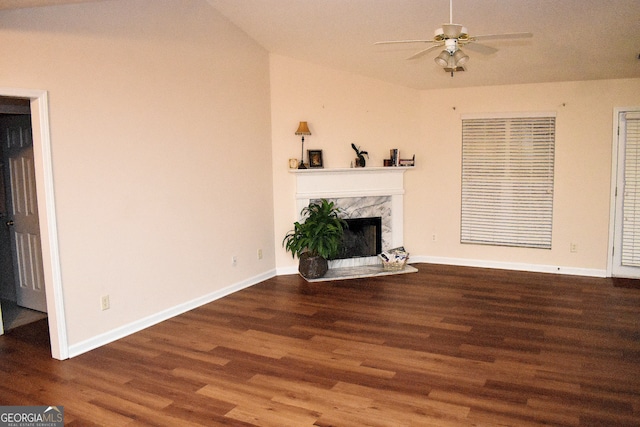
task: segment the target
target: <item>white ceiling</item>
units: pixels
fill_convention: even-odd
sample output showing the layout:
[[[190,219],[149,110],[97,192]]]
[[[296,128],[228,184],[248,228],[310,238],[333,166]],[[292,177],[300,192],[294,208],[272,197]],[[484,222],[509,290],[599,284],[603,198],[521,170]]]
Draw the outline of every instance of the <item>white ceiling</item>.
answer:
[[[12,9],[25,8],[47,6],[76,3],[80,3],[94,1],[100,1],[98,0],[0,0],[0,10],[5,9]]]
[[[498,48],[498,52],[487,55],[464,47],[470,58],[464,72],[456,73],[453,78],[433,62],[439,50],[432,51],[415,60],[405,59],[428,45],[422,44],[373,46],[375,41],[403,39],[431,39],[435,29],[449,22],[449,0],[206,0],[270,52],[334,68],[417,89],[429,89],[473,86],[640,77],[640,0],[453,0],[453,22],[466,26],[471,35],[519,32],[530,32],[535,35],[530,39],[484,41],[486,45]],[[93,0],[0,0],[0,8],[72,3]]]
[[[339,69],[414,88],[423,89],[522,83],[640,77],[640,0],[453,0],[453,22],[466,26],[471,35],[517,32],[530,32],[535,35],[531,39],[483,42],[500,50],[496,54],[484,55],[465,49],[470,57],[465,72],[458,73],[452,78],[432,60],[440,51],[432,51],[414,61],[405,59],[428,45],[422,44],[373,46],[376,41],[402,39],[431,39],[435,29],[449,22],[449,0],[207,0],[217,9],[271,52]]]

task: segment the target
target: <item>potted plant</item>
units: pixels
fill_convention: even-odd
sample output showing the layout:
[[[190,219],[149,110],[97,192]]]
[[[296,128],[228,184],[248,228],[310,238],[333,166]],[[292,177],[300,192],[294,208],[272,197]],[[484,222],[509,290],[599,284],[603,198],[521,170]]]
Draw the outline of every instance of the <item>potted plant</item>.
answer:
[[[352,142],[351,146],[354,150],[355,151],[357,156],[356,159],[356,166],[359,167],[365,167],[366,163],[365,156],[366,155],[368,159],[368,153],[367,151],[363,151],[353,143]]]
[[[323,199],[318,203],[313,203],[302,209],[301,214],[305,222],[294,222],[294,229],[287,233],[283,241],[283,246],[291,253],[293,257],[297,256],[299,260],[299,271],[302,276],[309,279],[321,278],[329,268],[327,260],[337,256],[342,240],[343,230],[347,225],[345,220],[339,217],[340,209],[333,203]]]

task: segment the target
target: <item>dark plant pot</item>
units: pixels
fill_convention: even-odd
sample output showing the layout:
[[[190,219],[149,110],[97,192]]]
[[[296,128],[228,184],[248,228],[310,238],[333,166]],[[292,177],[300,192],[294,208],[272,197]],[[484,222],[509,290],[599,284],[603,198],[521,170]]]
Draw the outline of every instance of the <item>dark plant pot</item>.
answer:
[[[299,266],[298,270],[300,274],[304,277],[308,279],[316,279],[324,276],[328,269],[328,261],[324,258],[320,256],[310,256],[306,253],[303,253],[299,259]]]

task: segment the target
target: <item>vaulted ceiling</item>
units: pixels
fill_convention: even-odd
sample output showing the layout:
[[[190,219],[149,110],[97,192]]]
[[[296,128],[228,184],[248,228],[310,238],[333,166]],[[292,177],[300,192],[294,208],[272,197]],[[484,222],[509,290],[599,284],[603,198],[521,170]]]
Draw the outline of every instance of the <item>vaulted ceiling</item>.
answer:
[[[210,0],[207,1],[271,52],[360,74],[418,89],[560,81],[640,77],[640,0],[453,0],[453,22],[465,25],[471,35],[517,32],[532,32],[531,39],[484,42],[499,49],[488,56],[465,49],[470,57],[464,72],[456,73],[453,78],[433,61],[440,50],[433,51],[413,60],[405,59],[427,46],[423,44],[374,46],[375,41],[403,39],[430,39],[441,24],[450,22],[449,0]]]
[[[0,9],[11,9],[24,8],[37,7],[58,5],[65,4],[80,3],[94,1],[100,1],[98,0],[0,0]]]
[[[424,89],[493,85],[640,77],[640,0],[453,0],[453,22],[464,25],[472,35],[520,32],[532,32],[533,38],[517,40],[494,40],[482,42],[498,50],[489,54],[470,48],[465,50],[470,58],[463,72],[455,73],[453,78],[432,60],[441,50],[435,50],[412,60],[405,59],[429,45],[419,44],[374,45],[375,41],[405,39],[431,39],[435,29],[450,21],[450,0],[206,0],[215,8],[270,52],[281,55],[413,88]],[[0,0],[0,8],[30,7],[97,0]]]

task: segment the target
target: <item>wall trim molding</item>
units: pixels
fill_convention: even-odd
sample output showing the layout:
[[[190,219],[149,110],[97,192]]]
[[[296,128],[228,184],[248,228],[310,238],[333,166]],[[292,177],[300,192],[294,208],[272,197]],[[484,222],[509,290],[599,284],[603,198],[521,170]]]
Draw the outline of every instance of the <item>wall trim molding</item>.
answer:
[[[277,276],[286,275],[298,274],[298,267],[297,265],[295,266],[291,266],[279,268],[276,269],[276,274]]]
[[[71,358],[105,345],[201,306],[262,282],[276,276],[298,274],[297,265],[270,270],[214,292],[162,311],[104,333],[79,343],[69,346],[68,356]],[[456,266],[498,269],[584,276],[606,278],[606,270],[598,269],[588,269],[560,266],[526,264],[442,257],[412,256],[409,263],[422,263],[452,265]]]
[[[273,269],[213,292],[202,296],[159,312],[109,331],[73,345],[69,346],[69,357],[74,357],[110,343],[169,319],[229,295],[262,282],[275,276],[277,270]]]
[[[456,266],[485,268],[509,270],[520,271],[558,274],[605,278],[608,277],[605,269],[588,269],[565,266],[543,265],[520,263],[468,259],[440,257],[420,256],[412,256],[408,263],[423,263],[452,265]]]
[[[416,256],[412,255],[408,264],[418,263],[439,264],[466,267],[472,267],[520,271],[570,275],[604,278],[609,277],[605,269],[587,269],[563,266],[541,265],[492,261],[442,257]],[[297,266],[290,266],[276,269],[276,275],[281,275],[298,274]]]

